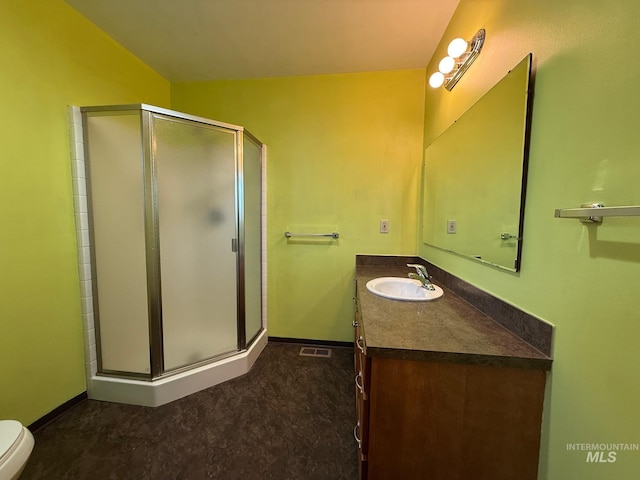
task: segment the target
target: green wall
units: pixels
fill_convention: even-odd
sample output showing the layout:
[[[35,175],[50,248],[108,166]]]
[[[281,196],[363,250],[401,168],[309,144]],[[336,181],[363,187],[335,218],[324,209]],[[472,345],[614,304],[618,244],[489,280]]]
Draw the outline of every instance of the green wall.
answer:
[[[354,254],[359,253],[414,254],[421,157],[425,77],[423,69],[385,72],[172,84],[172,107],[177,110],[242,125],[268,145],[268,321],[270,336],[346,341],[352,340]],[[288,231],[340,231],[339,241],[286,241],[283,232]],[[379,234],[380,219],[390,220],[390,234]]]
[[[640,454],[620,452],[615,463],[587,464],[585,452],[567,451],[566,443],[639,443],[637,406],[640,390],[636,342],[640,335],[637,288],[640,271],[640,225],[637,219],[607,219],[600,227],[586,227],[574,220],[553,218],[553,209],[597,200],[609,205],[639,204],[640,153],[638,80],[640,68],[630,57],[640,42],[637,32],[640,5],[631,0],[609,2],[579,0],[526,2],[502,0],[462,0],[428,72],[433,71],[449,40],[456,36],[471,37],[480,26],[488,30],[483,52],[453,91],[424,89],[425,74],[421,70],[180,84],[171,85],[151,70],[60,0],[37,3],[0,0],[0,49],[4,65],[0,78],[2,153],[0,164],[0,293],[0,418],[15,418],[28,424],[85,389],[84,362],[68,144],[67,105],[146,102],[245,126],[269,146],[268,188],[269,322],[270,335],[337,340],[351,339],[353,256],[357,253],[414,254],[418,237],[421,150],[530,51],[534,53],[535,95],[521,273],[511,275],[417,243],[418,253],[449,271],[556,326],[554,364],[547,388],[540,479],[630,479],[640,468]],[[284,230],[336,228],[342,235],[338,242],[286,242]],[[390,234],[378,234],[379,219],[390,219]]]
[[[579,0],[524,2],[504,0],[462,0],[427,71],[434,72],[450,40],[459,35],[469,39],[481,26],[487,30],[487,41],[480,56],[453,91],[427,89],[425,96],[425,146],[495,83],[528,52],[534,52],[535,90],[521,273],[512,275],[420,244],[418,254],[458,276],[555,325],[554,364],[549,380],[545,408],[540,479],[632,479],[640,469],[640,452],[618,452],[616,463],[587,463],[587,451],[567,451],[567,443],[640,443],[638,404],[640,397],[640,357],[637,353],[640,330],[638,283],[640,276],[640,221],[636,218],[606,219],[601,227],[583,226],[578,220],[554,218],[554,208],[578,207],[581,203],[598,201],[611,206],[640,204],[640,135],[636,132],[640,123],[639,65],[628,56],[640,47],[637,23],[640,16],[640,4],[632,0],[609,2]]]
[[[0,158],[0,333],[0,418],[14,418],[27,425],[85,390],[83,328],[80,305],[73,210],[67,105],[80,105],[145,102],[169,106],[170,84],[60,0],[42,2],[1,0],[0,5],[0,49],[3,63],[0,75],[0,102],[3,108],[0,124],[2,151]]]

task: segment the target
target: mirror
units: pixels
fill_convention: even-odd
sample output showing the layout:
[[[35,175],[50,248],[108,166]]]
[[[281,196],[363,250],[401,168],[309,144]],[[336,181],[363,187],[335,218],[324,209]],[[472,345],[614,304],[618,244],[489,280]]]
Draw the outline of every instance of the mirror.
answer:
[[[512,271],[518,271],[520,264],[522,228],[527,157],[529,115],[528,110],[531,61],[533,55],[529,54],[488,92],[426,148],[424,157],[422,238],[424,243],[442,249],[485,263]]]

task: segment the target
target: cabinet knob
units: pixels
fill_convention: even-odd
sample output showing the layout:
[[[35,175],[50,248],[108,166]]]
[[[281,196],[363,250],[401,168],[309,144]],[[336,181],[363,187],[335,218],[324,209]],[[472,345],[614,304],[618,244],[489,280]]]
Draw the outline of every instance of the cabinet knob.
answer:
[[[366,354],[365,353],[362,343],[361,345],[361,341],[363,341],[363,337],[362,336],[358,336],[360,337],[356,340],[356,345],[362,353],[362,354]]]
[[[352,326],[355,328],[359,325],[358,321],[354,319],[352,322]]]

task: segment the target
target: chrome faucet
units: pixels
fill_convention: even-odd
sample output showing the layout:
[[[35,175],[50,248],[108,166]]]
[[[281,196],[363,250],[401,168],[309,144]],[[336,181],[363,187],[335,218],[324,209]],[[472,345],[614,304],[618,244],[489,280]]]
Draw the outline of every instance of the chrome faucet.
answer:
[[[431,291],[435,291],[435,288],[431,281],[431,278],[427,271],[426,267],[420,264],[407,264],[407,267],[415,268],[417,273],[408,273],[408,277],[412,279],[416,279],[422,282],[422,287],[426,289]]]

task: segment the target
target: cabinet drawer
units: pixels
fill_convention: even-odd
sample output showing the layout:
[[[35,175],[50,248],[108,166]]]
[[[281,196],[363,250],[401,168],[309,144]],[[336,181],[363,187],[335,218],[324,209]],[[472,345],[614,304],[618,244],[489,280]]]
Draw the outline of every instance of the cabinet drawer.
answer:
[[[357,414],[356,425],[354,429],[354,437],[358,444],[359,450],[362,456],[366,457],[368,452],[369,436],[369,401],[364,398],[362,394],[356,391],[356,412]]]
[[[366,354],[366,348],[363,329],[361,324],[356,314],[356,318],[354,321],[354,367],[356,390],[361,393],[365,400],[368,399],[370,388],[370,368],[371,360]]]

